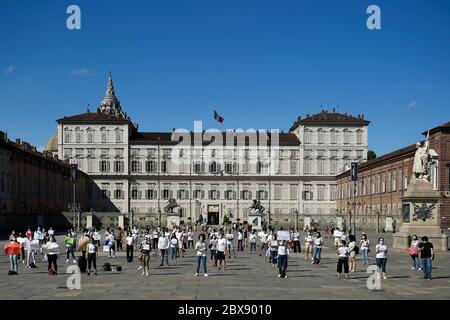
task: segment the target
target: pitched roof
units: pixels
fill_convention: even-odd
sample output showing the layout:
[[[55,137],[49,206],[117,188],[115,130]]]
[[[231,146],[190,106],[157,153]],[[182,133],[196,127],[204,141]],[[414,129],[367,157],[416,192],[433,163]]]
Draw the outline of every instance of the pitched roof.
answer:
[[[370,121],[364,119],[364,115],[358,115],[357,117],[347,114],[343,114],[335,112],[334,110],[330,112],[323,110],[318,114],[312,115],[308,115],[304,118],[299,117],[298,119],[290,129],[289,131],[291,132],[296,129],[300,125],[322,125],[326,124],[339,125],[369,125]]]
[[[130,140],[130,144],[158,144],[158,140],[161,145],[177,145],[180,141],[172,141],[172,132],[136,132],[132,134]],[[299,146],[300,142],[296,135],[292,133],[279,133],[279,142],[278,142],[280,146]],[[249,134],[247,133],[230,133],[239,138],[245,139]],[[225,146],[227,143],[227,132],[221,132],[222,136],[222,140]],[[267,145],[271,145],[272,137],[273,137],[271,133],[267,133],[268,140]],[[257,142],[263,142],[263,137],[256,134]],[[195,133],[191,132],[191,144],[194,145],[194,134]],[[212,141],[203,141],[203,145],[208,145],[212,143]],[[245,145],[249,146],[250,138],[245,140]],[[182,134],[178,135],[182,137]]]
[[[370,160],[360,164],[358,164],[358,171],[362,172],[363,171],[372,169],[374,167],[399,160],[403,158],[413,157],[417,148],[415,144],[403,148],[384,155],[375,159]],[[350,175],[351,170],[349,170],[337,176],[338,179],[343,178]]]
[[[447,122],[447,123],[440,125],[432,129],[430,129],[430,133],[435,133],[441,131],[450,131],[450,122]],[[426,131],[422,134],[424,135],[427,135],[428,131]]]
[[[127,119],[122,119],[114,117],[113,115],[94,112],[88,112],[81,114],[62,118],[57,120],[57,123],[64,124],[124,124],[131,123],[131,121]]]

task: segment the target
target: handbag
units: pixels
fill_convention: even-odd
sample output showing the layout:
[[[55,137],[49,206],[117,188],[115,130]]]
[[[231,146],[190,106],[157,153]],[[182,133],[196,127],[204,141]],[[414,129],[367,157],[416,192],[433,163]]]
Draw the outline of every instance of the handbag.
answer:
[[[413,247],[411,247],[407,249],[408,254],[411,256],[417,255],[418,253],[418,249]]]

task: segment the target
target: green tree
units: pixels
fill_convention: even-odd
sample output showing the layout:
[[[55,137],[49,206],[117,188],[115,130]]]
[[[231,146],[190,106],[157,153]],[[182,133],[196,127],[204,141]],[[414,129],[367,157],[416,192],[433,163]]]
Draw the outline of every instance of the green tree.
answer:
[[[377,156],[375,152],[376,151],[370,150],[369,150],[367,154],[367,158],[368,160],[372,160],[377,158]]]

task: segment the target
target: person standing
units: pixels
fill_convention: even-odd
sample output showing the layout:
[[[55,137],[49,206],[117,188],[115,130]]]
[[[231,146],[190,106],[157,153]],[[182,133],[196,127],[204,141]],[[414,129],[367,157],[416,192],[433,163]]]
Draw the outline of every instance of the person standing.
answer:
[[[159,233],[158,229],[155,229],[152,235],[153,243],[153,248],[156,252],[158,249],[158,243],[159,237]]]
[[[75,241],[71,231],[68,231],[64,241],[66,248],[66,264],[70,262],[69,261],[70,254],[72,255],[73,263],[76,263],[74,252],[74,243]]]
[[[416,268],[420,271],[422,270],[421,267],[421,265],[419,259],[420,247],[419,249],[420,242],[417,236],[418,235],[413,235],[411,242],[411,244],[408,250],[409,253],[412,261],[412,265],[411,270],[415,270]]]
[[[115,233],[113,229],[111,229],[108,238],[109,236],[109,258],[116,258],[116,254],[115,256],[116,250],[116,237]]]
[[[172,234],[172,236],[170,242],[170,252],[172,262],[177,260],[177,252],[179,245],[179,241],[176,236],[176,234]]]
[[[249,238],[250,248],[250,254],[256,253],[257,237],[257,236],[255,232],[256,231],[252,231]]]
[[[278,259],[279,273],[278,278],[287,278],[287,275],[286,275],[288,263],[289,249],[287,244],[286,241],[281,241],[279,247],[278,245],[278,250],[277,255],[278,253]]]
[[[434,258],[434,253],[433,244],[429,242],[429,240],[427,236],[423,236],[425,237],[422,237],[422,243],[419,244],[419,248],[421,256],[422,268],[423,266],[424,279],[432,280],[432,262]]]
[[[312,257],[314,241],[314,238],[311,231],[307,231],[307,234],[305,238],[305,247],[306,255],[305,260],[308,260],[310,255]]]
[[[380,278],[380,273],[382,273],[384,281],[385,280],[387,280],[386,271],[388,249],[383,238],[379,238],[379,242],[376,246],[376,261],[378,270],[378,274],[377,276],[379,280]]]
[[[119,252],[123,250],[122,245],[123,238],[124,232],[120,226],[117,229],[117,235],[116,239],[117,243],[117,252]],[[128,258],[128,253],[127,256]]]
[[[272,263],[272,267],[273,265],[274,269],[277,264],[278,247],[278,243],[276,234],[272,234],[271,236],[270,245],[270,253],[269,262]]]
[[[197,267],[195,277],[198,277],[199,275],[200,268],[200,264],[203,263],[204,271],[204,276],[208,278],[206,262],[206,258],[207,246],[205,241],[205,237],[204,233],[199,235],[199,240],[196,245],[195,250],[196,248],[197,262]]]
[[[49,238],[49,242],[44,245],[44,249],[46,252],[48,263],[48,269],[49,275],[57,275],[57,260],[59,252],[59,246],[55,239],[54,235],[50,235]]]
[[[93,271],[95,276],[96,274],[97,276],[97,264],[96,266],[97,259],[97,255],[98,247],[95,240],[92,237],[87,247],[87,258],[88,262],[87,275],[89,275]]]
[[[300,254],[301,252],[300,236],[300,232],[299,234],[298,230],[295,230],[293,234],[293,243],[294,253],[296,253]]]
[[[238,251],[243,251],[243,233],[242,229],[239,229],[238,232]]]
[[[349,240],[348,247],[350,256],[349,259],[349,264],[350,272],[353,273],[356,271],[356,257],[358,248],[356,243],[356,239],[354,235],[349,235]]]
[[[17,238],[17,242],[21,245],[21,253],[18,258],[20,260],[21,257],[22,259],[22,264],[25,264],[25,248],[27,239],[24,237],[22,237],[22,233],[19,233]]]
[[[142,242],[140,246],[141,260],[142,265],[143,269],[142,276],[144,276],[144,274],[147,278],[149,275],[149,266],[151,247],[151,243],[150,238],[146,238],[144,242]]]
[[[210,259],[211,263],[215,266],[217,266],[217,242],[218,242],[217,238],[215,234],[214,233],[211,237],[211,238],[209,241],[209,246],[211,254],[210,255]]]
[[[139,230],[137,226],[135,225],[132,230],[133,243],[136,244],[138,243],[139,235]]]
[[[364,232],[361,236],[360,240],[359,242],[362,255],[364,261],[364,265],[369,265],[370,263],[370,259],[369,255],[370,251],[370,243],[365,233]]]
[[[32,268],[36,267],[36,259],[35,261],[36,250],[39,246],[39,241],[37,240],[33,240],[33,239],[32,235],[28,234],[28,237],[25,244],[27,253],[27,268]],[[35,243],[36,245],[38,247],[35,247]]]
[[[340,228],[332,228],[333,232],[334,244],[337,250],[340,247],[341,239],[343,233],[338,229]]]
[[[162,267],[164,265],[164,261],[166,261],[167,266],[169,266],[168,257],[168,251],[170,244],[168,237],[164,231],[162,231],[160,237],[158,241],[158,249],[160,253],[161,259],[160,267]]]
[[[226,264],[225,257],[227,253],[227,242],[225,238],[224,240],[224,236],[223,233],[219,233],[219,238],[217,242],[217,267],[219,271],[221,268],[221,266],[224,271],[226,270]]]
[[[127,262],[131,263],[133,261],[134,247],[134,237],[133,237],[131,232],[128,232],[127,236],[125,240],[126,244],[126,252]]]
[[[230,259],[231,257],[231,253],[232,251],[236,260],[236,254],[233,243],[234,236],[233,235],[232,230],[229,230],[228,234],[226,235],[227,245],[227,249],[229,257]]]
[[[350,280],[348,275],[349,271],[349,265],[348,260],[349,252],[348,250],[346,241],[344,240],[345,241],[341,241],[339,246],[337,250],[338,258],[337,271],[338,275],[338,279],[341,280],[342,278],[342,271],[344,271],[344,276],[346,280]]]
[[[190,230],[189,228],[188,235],[188,249],[193,248],[194,248],[194,235],[191,228]]]
[[[17,237],[16,239],[15,236],[11,237],[10,238],[10,242],[4,246],[5,254],[9,256],[10,264],[10,270],[8,274],[11,275],[17,275],[18,273],[18,258],[20,255],[21,251],[21,247],[20,243],[17,242]]]
[[[260,234],[260,239],[261,245],[260,252],[260,256],[262,256],[262,254],[266,254],[266,252],[268,248],[268,242],[267,244],[268,239],[268,235],[266,230],[265,230],[261,233]]]
[[[314,247],[313,264],[320,264],[321,258],[321,254],[324,241],[323,240],[319,231],[317,233],[314,239]]]

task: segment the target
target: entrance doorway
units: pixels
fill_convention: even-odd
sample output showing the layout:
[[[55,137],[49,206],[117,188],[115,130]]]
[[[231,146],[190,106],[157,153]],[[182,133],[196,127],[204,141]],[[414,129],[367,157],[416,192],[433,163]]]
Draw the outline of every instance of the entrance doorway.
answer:
[[[208,205],[207,214],[208,221],[206,222],[210,225],[218,225],[220,224],[219,219],[219,205]]]

